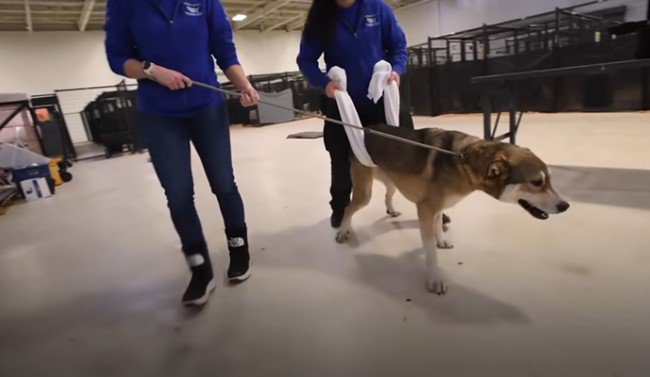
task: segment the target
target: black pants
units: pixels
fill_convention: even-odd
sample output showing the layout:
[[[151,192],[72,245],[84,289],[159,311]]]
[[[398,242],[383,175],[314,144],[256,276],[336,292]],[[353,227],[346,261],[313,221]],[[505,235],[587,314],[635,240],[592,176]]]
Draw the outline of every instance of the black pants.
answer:
[[[334,213],[341,212],[346,208],[350,201],[350,197],[352,190],[352,183],[350,173],[350,159],[352,151],[346,134],[343,126],[325,121],[324,134],[324,141],[326,149],[329,152],[331,161],[331,185],[330,190],[331,198],[330,205]],[[377,104],[365,107],[357,107],[357,111],[363,126],[386,123],[386,120],[383,100],[380,100]],[[335,100],[323,96],[321,100],[321,108],[323,112],[327,117],[339,120],[341,119]],[[409,113],[402,108],[400,111],[400,127],[413,129],[413,121]]]

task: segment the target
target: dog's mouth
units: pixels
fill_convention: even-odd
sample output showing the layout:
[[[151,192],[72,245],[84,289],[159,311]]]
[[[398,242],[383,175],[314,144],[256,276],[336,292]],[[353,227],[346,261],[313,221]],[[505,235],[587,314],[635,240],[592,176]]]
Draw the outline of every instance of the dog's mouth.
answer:
[[[536,207],[526,200],[520,199],[518,202],[521,206],[523,208],[528,212],[534,217],[541,220],[545,220],[549,218],[549,214]]]

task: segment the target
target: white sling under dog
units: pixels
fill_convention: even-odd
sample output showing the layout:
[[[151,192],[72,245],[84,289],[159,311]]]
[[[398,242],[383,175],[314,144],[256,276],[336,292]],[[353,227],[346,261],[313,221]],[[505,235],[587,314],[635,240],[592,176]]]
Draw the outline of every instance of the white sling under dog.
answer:
[[[368,97],[377,103],[382,96],[384,96],[384,105],[388,125],[399,126],[399,92],[396,82],[388,83],[392,69],[391,65],[387,62],[381,61],[375,65],[374,73],[370,83]],[[341,90],[335,90],[335,95],[338,109],[341,116],[341,120],[345,123],[360,127],[362,126],[360,119],[351,98],[347,92],[347,78],[345,70],[335,66],[330,69],[327,76],[333,81],[338,82]],[[345,127],[345,131],[347,135],[354,154],[358,161],[365,166],[372,167],[376,166],[369,155],[365,146],[365,134],[362,130]]]
[[[399,127],[400,96],[398,83],[389,79],[392,72],[392,68],[391,64],[384,60],[377,62],[374,68],[374,73],[371,80],[368,91],[368,98],[373,100],[375,104],[384,96],[384,105],[387,124],[393,126]]]

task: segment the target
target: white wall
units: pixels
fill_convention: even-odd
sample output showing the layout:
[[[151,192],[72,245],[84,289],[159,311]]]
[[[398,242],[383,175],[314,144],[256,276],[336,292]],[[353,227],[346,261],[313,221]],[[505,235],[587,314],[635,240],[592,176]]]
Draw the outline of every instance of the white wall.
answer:
[[[111,72],[106,62],[103,42],[105,33],[97,31],[84,33],[72,32],[0,32],[0,92],[22,92],[32,94],[48,93],[55,89],[104,85],[113,85],[122,79]],[[255,74],[296,71],[295,59],[298,52],[300,32],[289,33],[281,31],[265,33],[249,31],[235,32],[235,39],[241,61],[248,74]]]
[[[54,89],[102,85],[111,85],[116,83],[121,79],[109,70],[104,53],[103,40],[103,32],[88,32],[84,33],[70,32],[1,32],[0,37],[0,49],[2,57],[0,61],[0,92],[20,92],[32,94],[50,93]]]
[[[32,94],[50,93],[55,89],[77,88],[117,84],[123,78],[111,72],[106,61],[104,49],[104,33],[100,31],[79,33],[75,32],[0,32],[0,93],[8,93],[12,92]],[[295,61],[299,49],[300,32],[288,32],[279,31],[264,33],[249,31],[235,32],[235,38],[241,62],[248,74],[261,74],[294,71],[298,70]],[[69,113],[66,118],[73,141],[78,142],[86,141],[86,135],[80,116],[72,113],[79,112],[103,90],[84,91],[60,93],[59,97],[64,113]],[[220,80],[225,80],[221,75]]]
[[[114,84],[121,79],[111,72],[106,63],[103,45],[103,31],[81,33],[75,32],[0,32],[0,92],[24,92],[32,94],[48,93],[54,89]],[[397,12],[397,17],[406,33],[409,45],[426,42],[428,36],[440,35],[479,26],[484,23],[494,23],[552,10],[557,6],[563,7],[583,2],[587,0],[433,0],[428,3]],[[297,70],[295,59],[299,48],[300,32],[277,31],[266,33],[251,31],[235,32],[235,40],[238,47],[240,59],[248,74],[257,74],[291,71]],[[605,3],[608,7],[623,4],[629,5],[627,20],[637,20],[645,17],[647,0],[611,0]]]
[[[281,31],[264,33],[253,31],[238,31],[234,35],[240,61],[242,65],[248,74],[260,74],[299,71],[296,63],[296,59],[299,49],[301,35],[301,31],[287,32]]]
[[[566,7],[588,2],[585,0],[450,0],[433,0],[427,3],[396,12],[397,17],[407,36],[408,44],[413,45],[426,42],[428,37],[441,35],[464,30],[480,26],[484,23],[491,24],[551,11],[557,7]],[[629,6],[625,19],[631,21],[645,19],[647,7],[647,0],[610,0],[596,6],[599,9],[621,5]]]

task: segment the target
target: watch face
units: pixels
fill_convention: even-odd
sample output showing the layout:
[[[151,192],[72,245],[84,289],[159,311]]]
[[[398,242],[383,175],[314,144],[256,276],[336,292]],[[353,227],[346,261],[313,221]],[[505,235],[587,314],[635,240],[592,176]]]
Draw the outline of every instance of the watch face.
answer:
[[[146,70],[150,68],[151,66],[151,62],[144,62],[143,65],[143,69]]]

